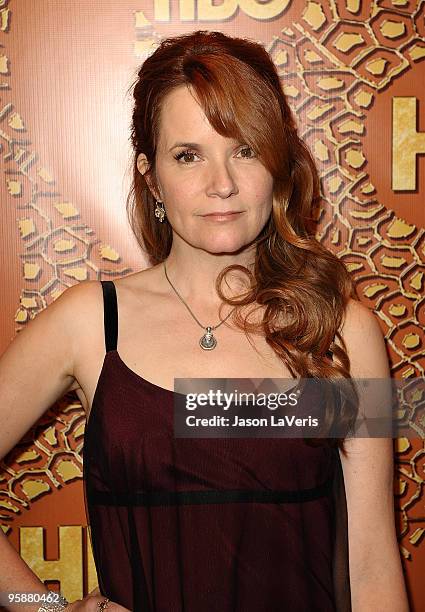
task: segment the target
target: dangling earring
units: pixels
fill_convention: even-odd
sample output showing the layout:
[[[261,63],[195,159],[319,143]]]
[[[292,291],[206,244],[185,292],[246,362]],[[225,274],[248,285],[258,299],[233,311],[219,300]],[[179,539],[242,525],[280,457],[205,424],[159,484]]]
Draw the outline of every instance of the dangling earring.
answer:
[[[162,223],[164,220],[165,214],[165,209],[163,203],[160,201],[155,201],[155,216],[160,219],[158,220]]]

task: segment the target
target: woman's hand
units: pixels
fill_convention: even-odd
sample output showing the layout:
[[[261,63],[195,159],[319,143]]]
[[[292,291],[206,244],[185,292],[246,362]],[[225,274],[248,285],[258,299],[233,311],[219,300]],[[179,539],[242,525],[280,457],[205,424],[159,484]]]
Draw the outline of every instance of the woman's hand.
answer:
[[[105,596],[101,594],[98,587],[81,600],[77,600],[69,604],[66,608],[66,612],[99,612],[98,602],[99,603],[105,600]],[[110,600],[105,608],[105,612],[131,612],[126,608]]]

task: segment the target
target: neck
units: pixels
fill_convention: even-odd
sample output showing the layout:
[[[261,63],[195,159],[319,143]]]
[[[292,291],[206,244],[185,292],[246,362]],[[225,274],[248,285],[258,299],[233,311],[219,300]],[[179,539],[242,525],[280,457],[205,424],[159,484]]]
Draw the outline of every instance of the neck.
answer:
[[[232,253],[212,254],[200,249],[181,249],[173,248],[165,262],[167,274],[172,284],[181,296],[188,304],[192,308],[206,309],[213,312],[219,307],[222,302],[217,293],[215,286],[216,279],[223,269],[232,264],[239,264],[253,271],[255,252],[252,247],[237,254]],[[228,274],[222,284],[225,295],[229,297],[235,296],[247,289],[248,275],[236,271]],[[164,274],[164,281],[170,291],[174,292]],[[225,312],[232,308],[228,306]]]

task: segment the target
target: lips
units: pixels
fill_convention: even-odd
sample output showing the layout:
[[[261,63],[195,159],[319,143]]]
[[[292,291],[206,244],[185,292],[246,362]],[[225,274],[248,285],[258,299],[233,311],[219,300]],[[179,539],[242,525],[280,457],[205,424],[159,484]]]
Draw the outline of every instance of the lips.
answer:
[[[243,211],[214,211],[216,212],[205,214],[207,215],[201,215],[205,217],[212,216],[228,216],[236,214],[238,214]]]

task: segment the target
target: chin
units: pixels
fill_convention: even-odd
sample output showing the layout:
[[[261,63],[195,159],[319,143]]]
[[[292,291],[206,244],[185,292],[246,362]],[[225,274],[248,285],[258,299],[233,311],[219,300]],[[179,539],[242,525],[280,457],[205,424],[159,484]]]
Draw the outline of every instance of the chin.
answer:
[[[207,241],[200,243],[198,248],[213,254],[229,254],[236,253],[242,250],[249,243],[244,241],[238,240],[234,240],[222,241],[218,240],[216,241]]]
[[[211,234],[208,236],[199,236],[191,243],[202,249],[211,253],[233,253],[243,248],[248,242],[245,237],[237,236],[230,236],[218,235],[214,236]]]
[[[235,231],[229,232],[212,230],[208,232],[191,232],[185,235],[181,234],[179,235],[188,245],[212,254],[236,254],[241,251],[254,241],[258,234],[255,230],[251,232],[239,232]]]

